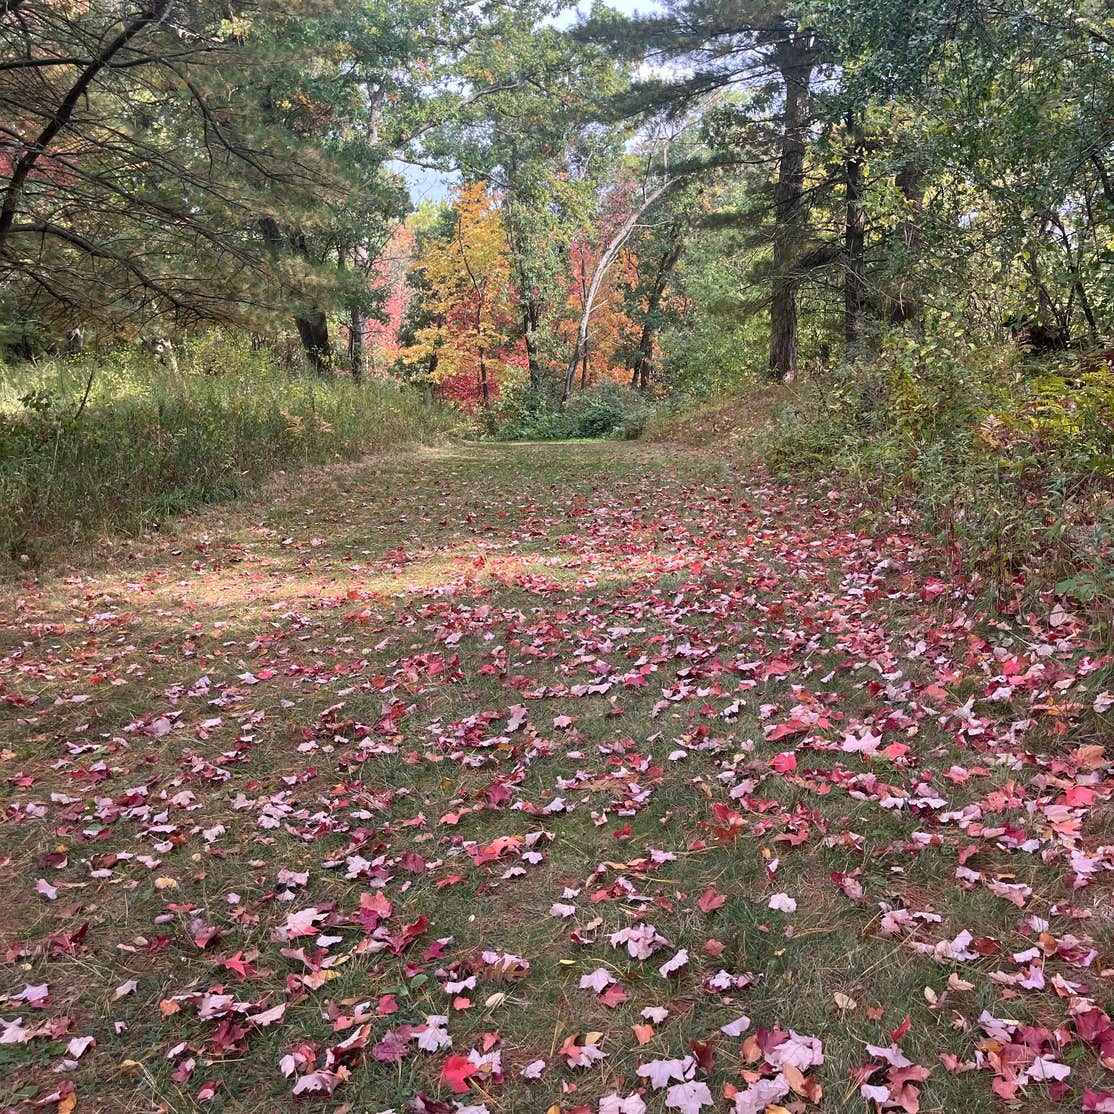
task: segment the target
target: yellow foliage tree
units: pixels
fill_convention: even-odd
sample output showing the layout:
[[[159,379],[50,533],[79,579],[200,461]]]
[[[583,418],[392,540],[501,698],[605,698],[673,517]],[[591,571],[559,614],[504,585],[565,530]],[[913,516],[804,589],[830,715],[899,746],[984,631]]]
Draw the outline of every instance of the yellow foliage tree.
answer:
[[[451,232],[426,240],[413,267],[423,275],[429,293],[423,295],[429,323],[415,331],[415,343],[404,350],[401,357],[410,364],[428,360],[431,377],[442,395],[464,408],[489,407],[512,370],[522,359],[514,341],[515,305],[510,283],[509,244],[497,202],[481,184],[462,186],[453,202]]]

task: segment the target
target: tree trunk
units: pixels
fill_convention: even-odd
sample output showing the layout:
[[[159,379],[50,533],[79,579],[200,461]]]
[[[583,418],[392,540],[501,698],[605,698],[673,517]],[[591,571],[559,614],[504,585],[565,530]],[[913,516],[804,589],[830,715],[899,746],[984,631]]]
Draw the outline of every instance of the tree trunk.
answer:
[[[519,171],[521,166],[516,143],[512,135],[509,156],[505,165],[506,183],[503,219],[511,250],[521,308],[524,343],[527,357],[529,384],[531,390],[537,392],[543,390],[545,374],[541,359],[540,330],[543,313],[542,299],[539,292],[541,284],[531,272],[530,261],[533,249],[529,226],[523,227],[521,213],[530,211],[532,206],[523,202],[520,197]]]
[[[579,259],[579,282],[582,304],[587,300],[590,281],[587,272],[587,262],[582,252]],[[586,386],[589,338],[586,334],[581,350],[581,392]]]
[[[1078,257],[1072,246],[1071,237],[1058,214],[1052,214],[1052,220],[1059,234],[1067,262],[1068,270],[1072,277],[1072,290],[1078,298],[1081,309],[1087,322],[1089,337],[1092,343],[1097,342],[1099,336],[1098,325],[1089,296],[1084,286]],[[1065,323],[1065,331],[1070,331],[1070,312]]]
[[[578,326],[576,340],[566,374],[561,401],[562,410],[566,407],[572,392],[577,370],[587,348],[591,316],[595,301],[607,272],[618,256],[620,250],[646,212],[675,182],[675,178],[666,178],[653,190],[645,195],[641,203],[626,219],[607,244],[594,269],[584,299],[584,304]]]
[[[524,293],[522,310],[524,339],[528,363],[529,383],[532,390],[539,391],[543,385],[543,370],[540,357],[539,326],[540,310],[536,298]]]
[[[641,332],[639,346],[632,365],[632,374],[630,386],[643,392],[648,388],[650,368],[652,362],[654,343],[654,327],[648,319],[644,324]]]
[[[481,345],[479,349],[479,359],[480,383],[483,409],[487,411],[490,407],[489,389],[484,349]]]
[[[1109,205],[1114,206],[1114,184],[1098,151],[1091,153],[1091,161],[1097,171],[1102,190]]]
[[[769,379],[788,382],[795,378],[798,364],[798,339],[795,285],[790,277],[775,275],[770,306],[770,346]]]
[[[848,112],[847,119],[849,149],[845,172],[846,177],[845,188],[846,212],[845,216],[844,311],[843,331],[847,347],[852,348],[860,338],[866,291],[865,270],[865,209],[863,201],[863,137],[861,124],[853,112]]]
[[[653,285],[647,297],[645,316],[638,349],[632,367],[631,386],[645,392],[649,386],[656,332],[655,318],[660,309],[669,278],[683,250],[683,222],[675,222],[671,230],[669,244],[659,260]]]
[[[812,39],[802,44],[798,36],[789,36],[777,47],[772,61],[781,74],[785,87],[782,146],[774,195],[775,221],[773,240],[769,373],[772,380],[790,381],[796,376],[798,365],[797,291],[799,282],[797,263],[801,249],[803,208],[805,140],[809,111],[809,90],[813,65]]]
[[[306,356],[318,375],[325,375],[332,371],[332,355],[326,313],[314,306],[303,314],[295,313],[294,320]],[[309,252],[304,233],[298,229],[288,229],[285,233],[273,217],[263,217],[258,222],[265,241],[275,250],[292,250],[308,259]]]
[[[364,315],[357,305],[353,305],[349,312],[347,344],[347,356],[353,381],[357,383],[363,382],[363,336],[365,324]],[[360,248],[355,246],[352,250],[352,261],[355,269],[360,270]],[[338,249],[338,268],[343,271],[346,266],[346,250]]]
[[[911,271],[911,265],[920,249],[921,237],[920,215],[923,204],[923,174],[917,166],[907,165],[897,175],[895,181],[905,200],[906,214],[901,226],[900,233],[905,255],[903,273],[906,277]],[[889,315],[891,324],[897,325],[916,322],[920,317],[922,309],[920,296],[913,282],[903,277],[898,280],[894,290]]]
[[[359,310],[353,309],[349,322],[349,360],[352,370],[352,379],[359,383],[363,383],[363,315]]]
[[[305,315],[295,315],[294,319],[305,353],[317,375],[324,376],[332,371],[332,360],[327,318],[323,311],[315,310]]]

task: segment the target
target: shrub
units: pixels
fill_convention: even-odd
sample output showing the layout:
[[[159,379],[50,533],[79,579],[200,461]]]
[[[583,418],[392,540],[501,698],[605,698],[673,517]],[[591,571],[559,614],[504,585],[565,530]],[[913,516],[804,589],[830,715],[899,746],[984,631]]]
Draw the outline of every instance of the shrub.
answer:
[[[131,346],[74,360],[0,369],[0,557],[32,559],[53,547],[92,537],[105,529],[138,531],[186,509],[244,492],[277,469],[344,458],[436,437],[455,426],[450,412],[399,386],[378,381],[361,386],[342,376],[326,381],[292,374],[275,366],[268,356],[230,340],[223,346],[197,343],[203,357],[195,359],[186,345],[178,373],[157,364],[149,353]]]
[[[1114,596],[1110,543],[1114,526],[1111,479],[1114,474],[1114,375],[1108,367],[1083,373],[1070,355],[1060,364],[1040,365],[1021,357],[1013,347],[972,350],[893,337],[880,357],[814,380],[766,433],[762,452],[774,469],[788,475],[833,475],[866,504],[902,508],[946,545],[957,568],[991,583],[999,597],[1013,597],[1024,587],[1053,587],[1089,600]]]
[[[499,440],[553,440],[614,438],[621,439],[635,439],[640,435],[653,409],[643,394],[609,381],[573,395],[565,411],[560,410],[555,399],[527,392],[512,397],[500,413],[495,435]]]

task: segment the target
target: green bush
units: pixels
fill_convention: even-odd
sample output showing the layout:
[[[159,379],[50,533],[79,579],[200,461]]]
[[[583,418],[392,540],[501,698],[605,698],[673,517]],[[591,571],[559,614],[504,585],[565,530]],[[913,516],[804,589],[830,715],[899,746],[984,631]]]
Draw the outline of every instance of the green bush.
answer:
[[[326,380],[292,374],[233,338],[220,343],[211,338],[183,346],[177,373],[156,363],[150,354],[133,346],[42,365],[0,368],[0,557],[32,559],[52,548],[92,537],[105,530],[137,531],[190,508],[245,492],[275,470],[339,459],[436,437],[454,428],[456,417],[405,389],[383,381],[359,385],[344,377]]]
[[[1086,599],[1114,597],[1110,544],[1114,531],[1114,502],[1110,499],[1114,469],[1114,375],[1108,367],[1084,372],[1070,354],[1060,364],[1027,361],[1013,348],[971,349],[895,336],[880,356],[812,381],[765,434],[762,449],[767,462],[782,475],[834,475],[868,509],[879,505],[904,509],[948,548],[956,567],[991,583],[1000,595],[1012,597],[1022,587],[1054,587]]]
[[[641,393],[615,383],[604,383],[573,395],[564,411],[560,410],[556,399],[526,391],[508,397],[501,408],[494,434],[498,440],[554,440],[614,438],[619,439],[636,439],[640,434],[654,409]]]

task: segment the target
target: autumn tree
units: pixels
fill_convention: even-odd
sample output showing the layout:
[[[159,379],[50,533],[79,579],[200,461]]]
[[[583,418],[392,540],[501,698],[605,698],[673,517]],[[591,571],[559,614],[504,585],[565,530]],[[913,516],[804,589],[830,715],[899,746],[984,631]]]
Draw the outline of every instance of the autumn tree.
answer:
[[[592,310],[588,342],[582,346],[576,379],[578,388],[583,390],[604,380],[625,383],[629,377],[627,366],[630,353],[636,345],[637,326],[631,315],[631,302],[627,295],[628,289],[638,281],[638,259],[628,243],[622,248],[599,288]],[[570,246],[567,273],[566,316],[558,325],[559,338],[570,352],[575,346],[577,330],[601,249],[600,231],[590,229],[578,235]]]
[[[364,359],[372,371],[391,367],[401,356],[404,345],[403,336],[414,292],[408,280],[417,250],[416,213],[395,228],[384,248],[371,263],[368,272],[368,279],[375,304],[369,313],[360,312],[352,315],[347,326],[349,355],[354,375],[362,375]]]
[[[502,219],[509,251],[510,274],[529,371],[529,381],[535,392],[543,389],[562,310],[562,294],[572,241],[589,221],[598,193],[605,187],[626,134],[623,129],[605,126],[600,119],[601,105],[626,82],[626,69],[614,56],[594,45],[584,43],[546,22],[561,6],[535,0],[498,9],[453,72],[454,83],[441,96],[442,123],[421,138],[422,157],[460,173],[466,181],[482,182],[501,198]]]
[[[612,268],[620,257],[624,247],[641,224],[681,178],[669,168],[669,140],[648,144],[640,181],[623,180],[607,194],[604,214],[597,227],[598,242],[590,253],[591,269],[585,271],[582,283],[583,288],[574,337],[561,396],[562,406],[566,405],[571,396],[578,367],[586,363],[597,301]]]
[[[441,233],[427,239],[414,263],[427,322],[415,331],[414,343],[403,352],[403,359],[410,364],[425,362],[440,393],[466,408],[489,408],[521,356],[515,330],[516,309],[509,290],[510,252],[500,208],[481,182],[460,188],[454,200]]]

